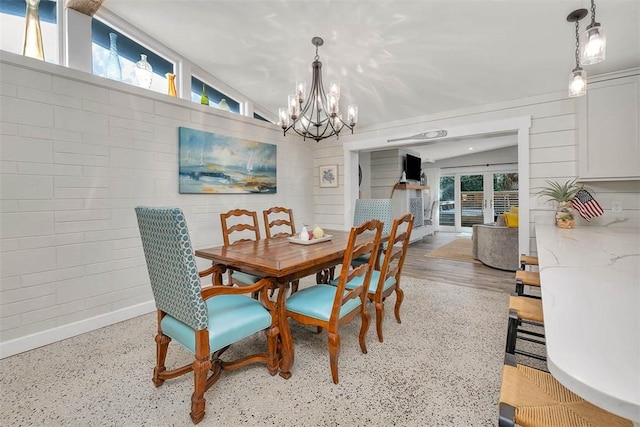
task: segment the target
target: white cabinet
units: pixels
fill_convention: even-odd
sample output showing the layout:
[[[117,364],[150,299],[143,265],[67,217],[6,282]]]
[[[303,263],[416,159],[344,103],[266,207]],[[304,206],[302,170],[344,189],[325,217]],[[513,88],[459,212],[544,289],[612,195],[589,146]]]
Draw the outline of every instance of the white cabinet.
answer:
[[[637,71],[633,75],[588,83],[587,95],[578,100],[578,172],[581,181],[632,180],[640,179],[640,76]]]

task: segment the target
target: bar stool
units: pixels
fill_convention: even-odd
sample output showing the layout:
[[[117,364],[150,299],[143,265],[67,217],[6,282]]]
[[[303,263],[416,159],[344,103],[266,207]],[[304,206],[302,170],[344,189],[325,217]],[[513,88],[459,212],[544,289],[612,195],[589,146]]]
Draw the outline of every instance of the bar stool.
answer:
[[[517,295],[522,296],[533,298],[540,298],[540,296],[532,295],[524,293],[524,286],[530,286],[540,288],[540,276],[538,272],[534,272],[525,270],[517,270],[515,276],[516,285],[515,287],[515,291]]]
[[[539,332],[534,331],[521,328],[522,324],[527,324],[540,327],[544,326],[542,303],[541,299],[536,299],[512,295],[509,299],[509,314],[506,347],[506,353],[515,355],[518,354],[544,361],[547,357],[516,348],[516,342],[518,339],[535,343],[545,345],[544,334]]]
[[[538,257],[534,256],[524,255],[526,254],[521,254],[520,257],[520,262],[521,270],[525,270],[527,265],[528,266],[538,266]]]
[[[533,368],[516,364],[514,355],[506,354],[503,368],[502,381],[499,402],[499,427],[511,427],[516,425],[524,427],[553,427],[558,426],[569,427],[591,425],[614,427],[632,427],[632,422],[599,408],[583,399],[569,390],[561,384],[549,373]]]

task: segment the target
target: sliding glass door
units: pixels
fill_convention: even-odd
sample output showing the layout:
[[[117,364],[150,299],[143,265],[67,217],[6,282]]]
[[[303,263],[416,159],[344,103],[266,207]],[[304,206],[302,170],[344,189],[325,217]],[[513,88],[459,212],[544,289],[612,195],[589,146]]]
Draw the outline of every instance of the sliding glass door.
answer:
[[[484,172],[480,173],[459,173],[441,176],[440,187],[439,223],[441,231],[470,232],[474,224],[490,223],[495,221],[498,215],[508,210],[513,206],[518,206],[518,174],[506,172]]]

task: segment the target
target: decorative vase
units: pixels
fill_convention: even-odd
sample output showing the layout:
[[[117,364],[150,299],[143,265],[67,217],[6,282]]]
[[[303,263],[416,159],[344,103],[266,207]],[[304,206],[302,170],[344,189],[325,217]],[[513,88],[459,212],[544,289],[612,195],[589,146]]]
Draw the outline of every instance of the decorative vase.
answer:
[[[110,42],[109,55],[106,72],[106,77],[112,79],[120,81],[122,80],[122,72],[117,45],[117,34],[113,33],[109,33]]]
[[[149,89],[151,87],[153,72],[152,66],[148,63],[147,59],[147,55],[141,53],[141,58],[136,64],[135,72],[138,86]]]
[[[39,18],[39,8],[40,0],[27,0],[25,26],[25,33],[23,49],[23,55],[37,59],[44,60],[44,53],[40,23]]]
[[[177,93],[175,83],[175,79],[176,75],[172,73],[166,73],[166,77],[168,82],[168,95],[172,96],[173,97],[177,97]]]
[[[570,202],[559,202],[556,211],[556,224],[559,228],[570,229],[575,228],[575,221],[574,212]]]
[[[209,99],[206,93],[206,86],[207,85],[203,84],[203,87],[201,99],[201,104],[205,105],[209,105]]]
[[[229,106],[225,98],[222,98],[218,105],[218,108],[225,111],[231,111]]]

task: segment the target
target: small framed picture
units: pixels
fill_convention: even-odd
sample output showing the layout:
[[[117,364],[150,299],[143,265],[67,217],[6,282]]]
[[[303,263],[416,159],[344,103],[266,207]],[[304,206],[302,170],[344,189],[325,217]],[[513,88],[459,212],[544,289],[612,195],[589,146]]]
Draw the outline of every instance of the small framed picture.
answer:
[[[320,177],[320,187],[338,187],[338,165],[326,165],[319,167]]]

